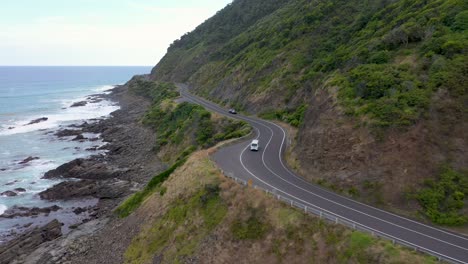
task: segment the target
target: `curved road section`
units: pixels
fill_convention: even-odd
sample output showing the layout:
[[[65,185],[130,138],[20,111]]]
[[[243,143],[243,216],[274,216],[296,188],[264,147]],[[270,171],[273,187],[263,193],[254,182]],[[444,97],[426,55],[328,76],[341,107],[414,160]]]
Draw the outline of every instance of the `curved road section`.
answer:
[[[307,182],[290,170],[284,163],[282,158],[285,147],[286,133],[281,127],[271,122],[246,116],[229,114],[227,110],[213,103],[190,94],[185,85],[178,85],[181,89],[181,95],[187,100],[199,104],[212,111],[248,122],[256,130],[256,137],[259,141],[260,148],[258,152],[251,152],[249,148],[249,142],[244,141],[221,149],[214,154],[213,158],[218,165],[225,173],[247,181],[251,180],[256,185],[271,192],[286,198],[292,202],[306,206],[316,212],[321,211],[328,216],[334,216],[359,229],[364,229],[396,241],[419,250],[429,253],[449,262],[458,263],[468,263],[468,237],[457,234],[430,226],[378,209],[339,195]]]

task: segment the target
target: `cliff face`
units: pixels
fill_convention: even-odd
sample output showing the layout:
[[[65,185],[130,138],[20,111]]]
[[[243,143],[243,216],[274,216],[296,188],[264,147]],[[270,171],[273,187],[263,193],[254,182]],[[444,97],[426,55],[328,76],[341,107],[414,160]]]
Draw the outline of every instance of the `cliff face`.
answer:
[[[466,111],[468,104],[467,86],[468,66],[467,50],[468,44],[468,4],[461,0],[391,0],[368,1],[348,0],[318,1],[296,0],[280,1],[236,0],[194,30],[173,43],[165,56],[152,71],[151,79],[190,83],[193,92],[217,102],[266,117],[279,119],[299,128],[293,149],[299,165],[297,169],[310,180],[374,204],[412,211],[419,208],[432,220],[437,222],[436,217],[427,215],[429,207],[458,213],[466,211],[468,207],[447,205],[446,200],[463,200],[468,194],[468,176],[464,171],[468,166],[468,116]],[[458,174],[439,194],[434,191],[447,171]],[[435,195],[435,203],[428,205],[429,198],[420,193],[425,190]],[[456,192],[465,193],[462,198],[451,197]],[[449,186],[462,186],[460,190]]]

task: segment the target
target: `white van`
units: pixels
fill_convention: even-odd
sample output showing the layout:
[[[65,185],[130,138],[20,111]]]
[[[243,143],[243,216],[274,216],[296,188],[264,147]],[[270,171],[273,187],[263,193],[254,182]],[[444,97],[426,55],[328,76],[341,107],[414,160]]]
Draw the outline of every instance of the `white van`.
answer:
[[[250,145],[250,150],[253,151],[258,151],[259,147],[259,141],[256,139],[252,140],[252,141]]]

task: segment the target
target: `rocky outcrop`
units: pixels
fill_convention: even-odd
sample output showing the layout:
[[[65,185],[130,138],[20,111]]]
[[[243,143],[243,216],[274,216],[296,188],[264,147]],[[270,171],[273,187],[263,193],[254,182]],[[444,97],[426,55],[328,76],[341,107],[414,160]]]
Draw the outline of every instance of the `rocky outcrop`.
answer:
[[[74,138],[73,137],[72,141],[79,141],[87,139],[81,134],[80,134],[78,135]]]
[[[104,163],[96,157],[96,159],[76,159],[60,166],[55,169],[48,171],[43,177],[44,179],[61,178],[68,178],[91,179],[107,179],[116,177],[126,171],[121,169],[120,169],[109,166],[105,163]]]
[[[21,188],[16,188],[13,190],[8,190],[1,193],[0,192],[0,196],[4,196],[11,197],[19,195],[17,194],[19,193],[26,192],[26,189],[19,187]],[[13,182],[11,183],[4,184],[7,185],[11,185],[15,183]]]
[[[64,200],[77,199],[85,197],[93,197],[101,199],[111,199],[125,196],[125,195],[129,194],[133,186],[132,182],[115,179],[109,180],[105,180],[101,181],[91,180],[69,181],[62,182],[38,194],[43,200]]]
[[[79,107],[84,106],[89,102],[85,101],[79,101],[81,102],[76,102],[71,105],[70,107]]]
[[[60,137],[77,136],[81,134],[82,132],[81,130],[73,129],[62,129],[64,130],[60,130],[54,134],[56,136],[60,138]]]
[[[19,256],[31,253],[43,243],[49,241],[56,239],[62,235],[61,228],[62,224],[58,220],[54,219],[46,225],[40,228],[36,228],[29,232],[24,234],[17,238],[9,242],[4,245],[0,246],[0,263],[3,264],[10,263]]]
[[[36,216],[40,214],[43,214],[48,215],[52,212],[58,211],[62,208],[56,205],[52,205],[54,206],[40,208],[38,207],[28,208],[30,207],[14,206],[12,207],[7,209],[1,216],[0,214],[0,218],[6,218],[25,217]]]
[[[38,123],[43,122],[48,120],[48,118],[46,117],[40,117],[42,118],[35,119],[31,121],[27,124],[25,125],[29,125]]]
[[[7,197],[17,196],[17,193],[13,191],[10,190],[0,193],[1,196],[9,196]]]
[[[41,158],[37,157],[34,157],[30,156],[26,158],[17,164],[26,164],[30,162],[31,161],[36,160]]]
[[[9,182],[3,185],[7,186],[12,185],[13,185],[18,182],[20,182],[18,180],[14,180],[14,181]]]

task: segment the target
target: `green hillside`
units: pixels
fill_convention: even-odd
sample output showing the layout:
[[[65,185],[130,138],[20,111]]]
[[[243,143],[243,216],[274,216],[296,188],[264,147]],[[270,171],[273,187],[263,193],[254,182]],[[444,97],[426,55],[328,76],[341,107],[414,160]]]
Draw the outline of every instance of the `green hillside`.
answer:
[[[432,93],[439,88],[448,89],[453,96],[466,95],[467,57],[468,38],[466,32],[468,25],[468,3],[462,0],[376,1],[339,0],[327,1],[309,1],[305,0],[273,1],[238,0],[229,5],[196,29],[171,45],[167,54],[153,70],[152,77],[157,79],[191,83],[200,94],[250,109],[254,101],[256,110],[267,110],[269,101],[274,93],[276,107],[293,108],[300,106],[305,95],[325,86],[334,85],[339,87],[339,99],[349,114],[369,116],[378,126],[407,125],[415,122],[429,105]]]

